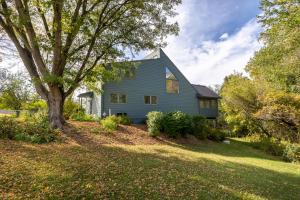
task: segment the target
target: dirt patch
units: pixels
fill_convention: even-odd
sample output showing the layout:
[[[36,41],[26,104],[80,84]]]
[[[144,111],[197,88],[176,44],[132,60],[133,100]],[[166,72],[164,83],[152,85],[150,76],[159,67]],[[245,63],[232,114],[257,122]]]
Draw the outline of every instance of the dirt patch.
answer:
[[[81,144],[91,146],[96,146],[106,144],[111,144],[134,145],[141,145],[164,144],[187,144],[196,145],[200,144],[207,143],[207,141],[201,141],[191,135],[184,138],[180,138],[176,139],[170,138],[164,135],[157,137],[152,137],[148,134],[146,125],[138,124],[128,125],[119,125],[117,131],[112,132],[108,132],[104,130],[100,124],[96,122],[85,122],[69,121],[68,125],[66,125],[64,129],[65,135],[64,140],[69,143]]]

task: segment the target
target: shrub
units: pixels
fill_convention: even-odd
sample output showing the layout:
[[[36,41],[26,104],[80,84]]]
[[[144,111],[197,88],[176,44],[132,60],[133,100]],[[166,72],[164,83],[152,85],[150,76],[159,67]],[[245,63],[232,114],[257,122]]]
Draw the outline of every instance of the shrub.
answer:
[[[80,112],[80,113],[84,113],[84,109],[82,108],[81,108],[80,104],[79,104],[75,102],[71,99],[70,98],[66,100],[64,104],[64,114],[63,112],[64,117],[66,120],[70,119],[72,115],[75,115]]]
[[[190,116],[180,111],[175,111],[177,112],[172,112],[165,114],[165,116],[163,118],[163,131],[169,136],[175,138],[181,135],[182,136],[192,132],[191,124],[191,120]]]
[[[23,121],[17,119],[4,117],[6,118],[0,118],[0,137],[3,138],[9,138],[7,139],[26,141],[34,143],[47,143],[55,140],[56,139],[57,131],[55,130],[51,130],[49,127],[48,118],[46,114],[41,112],[37,112],[39,113],[34,114],[31,116],[26,116],[23,120]]]
[[[264,151],[269,154],[282,157],[282,159],[288,162],[291,162],[300,161],[300,149],[299,145],[291,143],[287,141],[281,141],[272,137],[268,137],[255,134],[255,135],[248,136],[245,140],[249,142],[248,144],[253,147]]]
[[[226,133],[218,129],[214,128],[210,128],[209,130],[208,128],[208,134],[207,138],[214,141],[223,141],[225,138]]]
[[[285,161],[292,162],[300,161],[300,147],[295,144],[289,143],[288,141],[285,146],[283,152],[282,157]]]
[[[103,127],[106,131],[114,131],[116,130],[118,125],[119,119],[117,116],[113,115],[111,116],[109,116],[101,120],[100,122]]]
[[[71,115],[71,119],[75,120],[76,121],[85,121],[89,122],[91,121],[95,121],[95,118],[92,116],[87,114],[83,111],[80,111]]]
[[[147,121],[148,131],[151,136],[156,136],[163,132],[167,135],[171,137],[175,138],[179,136],[184,136],[188,134],[196,135],[195,136],[200,139],[206,139],[210,130],[209,126],[208,121],[205,117],[199,115],[197,116],[190,116],[180,111],[166,113],[166,114],[156,111],[152,111],[147,114]],[[221,132],[216,129],[213,129],[210,134],[210,139],[218,141],[225,139],[225,133]]]
[[[24,103],[22,103],[22,108],[20,109],[25,110],[35,111],[40,110],[46,110],[47,108],[47,103],[43,100],[33,100],[35,101],[31,101]]]
[[[6,116],[2,117],[0,117],[0,138],[4,138],[13,139],[14,137],[14,136],[19,128],[19,124],[18,123],[14,118]]]
[[[146,121],[148,128],[148,132],[149,132],[151,136],[155,136],[159,135],[163,128],[163,122],[164,114],[161,112],[156,111],[152,111],[147,114],[147,121]]]
[[[118,116],[118,123],[121,124],[125,125],[129,125],[133,122],[131,120],[128,116],[124,115],[120,115],[122,116]]]
[[[197,138],[202,139],[206,139],[207,137],[208,126],[207,125],[207,121],[205,117],[198,115],[199,116],[194,116],[191,118],[191,122],[192,134],[196,136]]]

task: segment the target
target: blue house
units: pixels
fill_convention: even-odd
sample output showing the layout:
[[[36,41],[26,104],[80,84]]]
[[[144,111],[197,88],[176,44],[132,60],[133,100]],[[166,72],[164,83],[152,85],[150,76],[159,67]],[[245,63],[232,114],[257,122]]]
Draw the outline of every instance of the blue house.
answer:
[[[162,50],[163,49],[158,49],[140,61],[140,66],[136,69],[134,77],[130,78],[125,78],[121,81],[105,83],[102,87],[103,92],[99,95],[96,95],[92,92],[83,93],[78,96],[80,99],[81,105],[85,107],[87,113],[101,117],[111,115],[119,115],[123,114],[128,116],[136,123],[144,121],[148,112],[153,111],[158,111],[167,112],[180,110],[181,111],[191,115],[202,115],[208,118],[215,119],[218,115],[218,102],[219,96],[212,90],[202,85],[195,85],[191,84]]]

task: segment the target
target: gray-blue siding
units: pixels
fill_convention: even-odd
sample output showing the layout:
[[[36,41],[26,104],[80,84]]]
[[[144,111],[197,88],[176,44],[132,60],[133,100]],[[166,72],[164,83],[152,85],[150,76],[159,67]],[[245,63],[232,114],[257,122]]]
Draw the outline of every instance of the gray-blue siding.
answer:
[[[119,82],[114,82],[106,83],[103,87],[104,92],[102,95],[103,100],[102,103],[102,108],[101,114],[105,113],[108,114],[125,113],[136,122],[142,121],[146,116],[147,113],[151,111],[158,111],[167,112],[179,110],[192,115],[202,114],[207,117],[216,117],[217,110],[207,109],[203,110],[199,108],[199,101],[196,97],[196,91],[188,81],[171,61],[162,51],[160,57],[161,58],[153,59],[143,60],[135,73],[135,76],[131,78],[126,78]],[[168,67],[170,71],[174,74],[179,81],[179,94],[172,94],[166,93],[165,67]],[[127,95],[127,104],[116,104],[110,103],[110,93],[119,93]],[[144,102],[144,96],[157,96],[157,105],[146,105]]]
[[[217,109],[209,108],[200,108],[200,112],[199,114],[208,118],[214,118],[218,117],[218,107]]]

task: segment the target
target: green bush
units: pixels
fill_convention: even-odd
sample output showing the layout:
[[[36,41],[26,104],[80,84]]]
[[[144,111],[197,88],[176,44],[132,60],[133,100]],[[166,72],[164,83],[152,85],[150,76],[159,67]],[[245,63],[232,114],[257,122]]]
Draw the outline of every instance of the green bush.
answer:
[[[220,141],[224,140],[226,136],[225,132],[215,128],[210,128],[213,126],[213,122],[209,123],[205,117],[199,115],[197,116],[190,116],[180,111],[166,113],[166,114],[156,111],[152,111],[147,114],[147,121],[148,131],[150,135],[155,136],[162,132],[171,137],[175,138],[179,136],[184,136],[187,134],[191,134],[195,136],[199,139],[208,139],[216,141]]]
[[[300,146],[297,144],[291,143],[287,141],[281,141],[277,139],[272,137],[268,137],[255,134],[245,138],[246,141],[248,141],[248,144],[254,148],[262,150],[269,154],[282,157],[282,159],[288,162],[291,162],[300,161]]]
[[[180,111],[175,111],[177,112],[171,112],[164,115],[163,120],[163,131],[169,136],[175,138],[179,136],[184,136],[187,134],[192,132],[191,123],[191,117],[188,115]]]
[[[282,157],[285,161],[292,162],[300,161],[300,147],[295,144],[287,143],[285,146],[284,150],[283,151]]]
[[[47,109],[47,105],[46,101],[42,100],[33,100],[35,101],[31,101],[22,103],[22,108],[20,109],[25,110],[35,111],[40,110],[45,110]]]
[[[71,115],[71,119],[77,121],[82,121],[82,122],[84,121],[89,122],[97,120],[92,116],[87,114],[83,111],[80,111]]]
[[[194,116],[191,118],[191,122],[192,134],[196,136],[197,138],[202,139],[206,139],[207,137],[208,131],[208,127],[206,118],[202,116],[198,115],[199,116]]]
[[[19,129],[19,125],[17,121],[12,117],[6,116],[2,117],[0,117],[0,138],[4,138],[13,139],[15,135],[18,131]]]
[[[79,104],[75,102],[71,99],[70,98],[66,100],[64,104],[64,114],[63,112],[64,117],[66,120],[70,119],[72,115],[76,115],[78,113],[84,113],[84,109],[82,108],[81,108],[80,104]]]
[[[151,136],[155,136],[159,135],[163,128],[163,122],[164,114],[161,112],[156,111],[152,111],[147,114],[147,121],[146,121],[148,128],[148,132],[149,132]]]
[[[103,127],[106,131],[115,131],[117,129],[119,122],[120,119],[117,116],[113,115],[111,116],[109,116],[101,120],[100,122]]]
[[[226,133],[218,129],[214,128],[210,128],[209,130],[208,128],[208,134],[207,138],[211,140],[219,142],[219,141],[223,141],[226,137]]]
[[[57,135],[57,131],[55,130],[51,130],[49,127],[48,118],[46,114],[41,112],[26,117],[21,120],[19,120],[15,118],[10,118],[6,117],[0,118],[0,137],[2,138],[6,138],[14,140],[18,140],[41,144],[42,143],[47,143],[55,140]]]
[[[117,117],[118,119],[118,123],[124,125],[129,125],[133,122],[131,120],[128,116],[124,115],[119,116]]]

